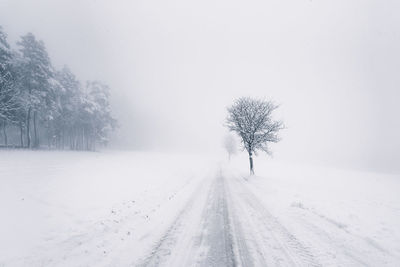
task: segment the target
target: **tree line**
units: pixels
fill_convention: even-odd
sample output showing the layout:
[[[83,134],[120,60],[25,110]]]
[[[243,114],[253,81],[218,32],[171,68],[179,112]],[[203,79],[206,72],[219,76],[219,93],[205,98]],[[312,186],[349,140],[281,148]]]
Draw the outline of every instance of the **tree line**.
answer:
[[[74,150],[95,150],[98,144],[106,145],[111,131],[115,129],[117,122],[111,115],[109,99],[110,95],[108,86],[98,81],[88,81],[83,85],[66,65],[60,70],[55,69],[52,64],[43,42],[39,40],[31,33],[22,36],[17,43],[17,49],[13,49],[7,41],[7,36],[0,25],[0,124],[3,142],[3,146],[7,147],[36,148],[44,147],[62,149],[68,148]]]

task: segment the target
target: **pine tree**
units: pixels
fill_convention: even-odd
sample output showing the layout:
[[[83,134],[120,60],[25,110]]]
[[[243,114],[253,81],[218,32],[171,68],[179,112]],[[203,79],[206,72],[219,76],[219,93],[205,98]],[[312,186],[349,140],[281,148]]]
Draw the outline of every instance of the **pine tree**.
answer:
[[[7,41],[7,37],[0,26],[0,121],[2,125],[5,146],[8,146],[7,125],[16,121],[16,118],[18,110],[18,101],[17,99],[18,95],[15,90],[15,82],[14,78],[12,74],[12,68],[13,54],[11,49]]]
[[[109,87],[97,81],[89,83],[90,93],[91,100],[95,103],[96,110],[94,118],[95,121],[94,126],[94,131],[95,137],[98,142],[103,145],[107,145],[109,141],[109,133],[116,128],[116,121],[111,115],[111,109],[109,99],[110,98]]]
[[[22,83],[24,88],[27,92],[27,113],[26,124],[27,146],[36,148],[39,147],[39,134],[38,127],[39,113],[44,106],[49,106],[51,97],[51,86],[50,79],[53,75],[50,59],[48,55],[43,42],[36,40],[35,36],[31,33],[29,33],[21,37],[21,40],[17,43],[20,47],[23,58],[24,67],[23,70],[23,79]],[[33,130],[34,138],[32,145],[30,135],[32,114],[33,112]]]
[[[56,102],[57,107],[58,111],[58,116],[56,119],[57,128],[56,133],[57,147],[64,148],[67,141],[66,138],[72,134],[74,128],[77,128],[76,124],[77,120],[78,120],[82,94],[80,82],[76,79],[75,75],[72,73],[68,67],[64,66],[62,70],[56,73],[56,79],[58,80],[59,86],[58,96]]]

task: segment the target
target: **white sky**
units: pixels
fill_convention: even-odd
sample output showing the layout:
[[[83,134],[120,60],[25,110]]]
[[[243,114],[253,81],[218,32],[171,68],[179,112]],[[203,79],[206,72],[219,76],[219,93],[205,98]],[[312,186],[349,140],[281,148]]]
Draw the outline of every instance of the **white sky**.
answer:
[[[221,139],[225,132],[223,125],[227,107],[236,97],[251,96],[271,98],[282,105],[276,117],[283,118],[287,126],[281,143],[274,146],[275,157],[279,159],[325,162],[353,167],[391,171],[400,170],[400,108],[398,104],[400,97],[400,1],[297,0],[271,1],[204,0],[200,1],[174,0],[113,1],[65,0],[0,0],[0,24],[9,35],[10,42],[14,43],[20,35],[30,31],[45,42],[55,67],[67,64],[82,80],[91,79],[101,80],[111,85],[116,114],[121,124],[119,143],[129,147],[171,150],[209,151],[221,149]]]

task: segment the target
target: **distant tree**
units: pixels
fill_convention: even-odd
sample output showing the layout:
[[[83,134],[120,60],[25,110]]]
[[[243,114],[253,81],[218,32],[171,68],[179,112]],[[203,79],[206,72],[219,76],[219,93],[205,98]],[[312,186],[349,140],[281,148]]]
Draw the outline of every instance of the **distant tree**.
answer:
[[[110,94],[108,86],[97,81],[87,82],[85,89],[82,90],[80,83],[68,68],[66,67],[56,73],[57,84],[57,95],[56,102],[57,110],[53,128],[53,138],[57,147],[63,148],[68,141],[71,150],[96,150],[96,144],[107,145],[109,132],[114,130],[117,124],[115,119],[111,116],[111,109],[109,101]]]
[[[229,161],[231,159],[231,155],[237,154],[236,153],[237,151],[236,142],[233,136],[229,134],[225,136],[224,140],[223,145],[225,149],[228,154]]]
[[[228,115],[226,121],[226,125],[230,131],[237,133],[241,140],[244,149],[248,152],[250,165],[250,174],[254,174],[253,154],[260,150],[270,154],[271,152],[268,147],[268,143],[275,143],[280,140],[278,133],[284,126],[282,121],[274,121],[272,118],[272,112],[279,107],[272,102],[247,97],[243,97],[236,100],[232,106],[228,108]]]
[[[46,116],[46,110],[42,108],[48,107],[51,96],[51,88],[50,78],[52,78],[53,74],[51,63],[43,42],[36,40],[35,36],[31,33],[29,33],[21,37],[21,40],[17,43],[20,47],[23,58],[23,76],[21,74],[23,87],[27,92],[27,97],[26,101],[27,107],[26,129],[27,133],[27,143],[28,147],[39,147],[39,140],[38,121],[40,118],[37,116],[44,111],[44,116]],[[34,141],[31,145],[30,129],[32,113],[33,113],[33,127]]]
[[[80,82],[77,79],[67,66],[64,66],[61,71],[56,72],[56,78],[59,86],[58,93],[56,101],[56,105],[58,110],[57,114],[55,132],[56,142],[56,146],[63,149],[67,141],[67,137],[73,133],[73,129],[78,127],[77,123],[79,115],[79,110],[82,103],[82,95],[83,95]]]
[[[24,59],[21,54],[13,50],[12,70],[12,74],[14,82],[15,94],[18,105],[18,107],[15,118],[16,118],[15,123],[18,128],[19,128],[19,132],[20,146],[24,148],[24,135],[26,135],[25,128],[26,130],[26,122],[27,114],[29,103],[29,97],[28,92],[25,87],[25,63]]]
[[[55,77],[54,73],[49,80],[49,86],[46,93],[43,98],[44,102],[40,108],[40,118],[41,123],[44,128],[44,132],[47,136],[47,145],[49,148],[52,147],[55,142],[56,136],[57,131],[58,133],[58,128],[57,118],[59,118],[59,109],[58,102],[59,96],[61,92],[62,87],[59,82]]]
[[[108,136],[111,131],[114,130],[117,125],[116,121],[111,115],[111,109],[110,105],[109,100],[110,95],[108,86],[102,83],[97,81],[87,82],[87,89],[89,93],[87,100],[87,104],[89,104],[87,110],[91,115],[91,133],[95,141],[96,141],[103,145],[107,145],[109,140]]]

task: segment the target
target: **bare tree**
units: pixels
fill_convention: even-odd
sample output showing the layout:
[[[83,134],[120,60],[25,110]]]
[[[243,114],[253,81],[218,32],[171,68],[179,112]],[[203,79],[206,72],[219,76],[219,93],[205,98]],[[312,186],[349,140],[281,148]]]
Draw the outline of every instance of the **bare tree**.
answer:
[[[268,143],[275,143],[280,140],[278,133],[284,126],[282,121],[276,121],[272,120],[272,112],[279,107],[271,101],[260,100],[247,97],[243,97],[236,100],[232,106],[228,108],[228,115],[226,121],[226,125],[230,131],[236,132],[241,139],[243,147],[249,153],[250,170],[250,174],[254,174],[253,155],[259,150],[266,152],[267,154],[271,154],[271,151],[269,150]]]
[[[229,159],[230,161],[231,155],[236,154],[237,151],[236,142],[233,136],[229,134],[225,136],[223,145],[228,154]]]

